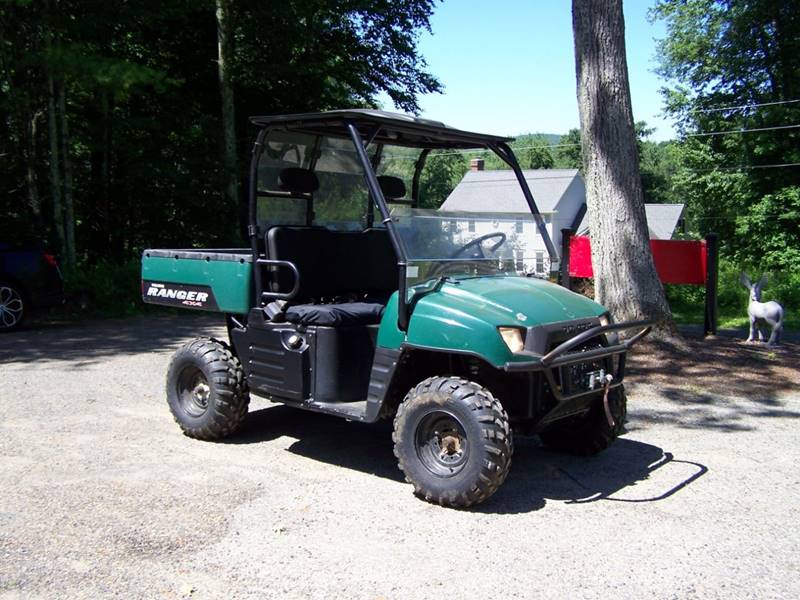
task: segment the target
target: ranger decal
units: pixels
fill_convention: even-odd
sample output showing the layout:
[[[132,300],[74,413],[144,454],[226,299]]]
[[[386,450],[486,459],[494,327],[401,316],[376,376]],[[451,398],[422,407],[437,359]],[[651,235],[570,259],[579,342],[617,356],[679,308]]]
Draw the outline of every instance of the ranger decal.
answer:
[[[206,310],[219,310],[213,292],[209,286],[158,282],[143,280],[142,285],[142,296],[145,303],[185,307]]]

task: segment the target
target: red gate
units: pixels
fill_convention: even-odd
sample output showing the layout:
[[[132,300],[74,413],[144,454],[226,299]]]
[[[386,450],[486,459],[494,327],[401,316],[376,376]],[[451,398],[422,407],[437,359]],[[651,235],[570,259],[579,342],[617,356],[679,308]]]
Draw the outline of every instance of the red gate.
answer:
[[[716,334],[717,312],[716,308],[717,274],[717,234],[709,234],[705,240],[696,241],[674,240],[649,240],[657,272],[663,284],[689,284],[706,286],[706,333]],[[565,253],[567,259],[562,261],[561,284],[569,287],[569,277],[589,278],[593,277],[590,240],[589,236],[573,236],[571,230],[562,230],[562,259]]]

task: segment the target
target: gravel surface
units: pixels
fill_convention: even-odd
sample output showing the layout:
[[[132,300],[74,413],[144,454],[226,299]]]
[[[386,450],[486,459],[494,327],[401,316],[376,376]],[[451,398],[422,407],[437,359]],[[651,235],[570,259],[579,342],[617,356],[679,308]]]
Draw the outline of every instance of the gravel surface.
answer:
[[[636,362],[629,383],[629,433],[607,452],[592,459],[573,458],[541,449],[536,438],[519,438],[509,480],[488,503],[467,511],[445,509],[417,500],[395,466],[388,425],[367,426],[294,410],[255,398],[243,432],[224,443],[204,443],[183,437],[169,415],[164,396],[164,376],[171,351],[195,335],[224,334],[214,318],[177,316],[40,327],[0,337],[0,598],[429,598],[441,593],[453,598],[800,598],[800,531],[798,506],[800,399],[796,344],[770,355],[735,342],[742,352],[761,352],[758,386],[749,385],[747,368],[721,378],[712,369],[648,379],[648,359]],[[774,382],[782,389],[770,385],[769,360],[781,363]]]

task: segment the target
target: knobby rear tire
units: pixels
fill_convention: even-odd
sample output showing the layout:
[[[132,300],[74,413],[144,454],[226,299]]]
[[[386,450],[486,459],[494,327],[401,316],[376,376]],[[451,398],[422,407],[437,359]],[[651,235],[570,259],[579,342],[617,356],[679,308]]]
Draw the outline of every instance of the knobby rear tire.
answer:
[[[218,440],[230,435],[239,429],[248,411],[249,395],[241,363],[225,343],[215,339],[196,339],[183,346],[174,354],[168,369],[167,380],[167,398],[169,407],[175,420],[188,437],[203,440]]]

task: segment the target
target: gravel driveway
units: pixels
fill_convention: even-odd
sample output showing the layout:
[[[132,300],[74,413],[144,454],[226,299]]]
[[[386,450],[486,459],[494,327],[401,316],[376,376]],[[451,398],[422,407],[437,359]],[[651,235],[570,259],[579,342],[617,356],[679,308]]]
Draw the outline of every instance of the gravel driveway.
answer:
[[[431,598],[441,594],[451,598],[800,598],[800,467],[800,397],[796,381],[781,381],[785,391],[744,389],[733,380],[649,384],[639,373],[629,378],[629,433],[605,454],[588,460],[541,450],[535,438],[519,438],[509,480],[489,502],[469,512],[445,509],[416,500],[395,465],[388,425],[367,426],[295,410],[255,399],[243,432],[224,443],[203,443],[182,436],[164,401],[164,376],[171,351],[194,335],[222,334],[216,319],[176,316],[42,327],[0,337],[0,599],[11,598]]]

